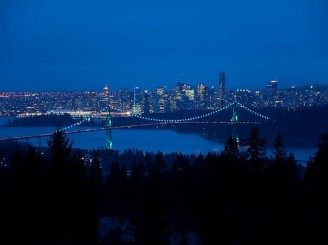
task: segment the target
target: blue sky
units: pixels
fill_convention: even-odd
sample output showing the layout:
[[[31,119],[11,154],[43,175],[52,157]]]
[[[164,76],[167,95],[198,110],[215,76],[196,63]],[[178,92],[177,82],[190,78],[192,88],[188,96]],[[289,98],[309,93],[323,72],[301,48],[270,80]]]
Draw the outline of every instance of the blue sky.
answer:
[[[88,1],[80,0],[0,0],[0,91],[81,90],[101,90],[106,83],[112,89],[140,87],[150,89],[165,85],[170,88],[178,81],[193,85],[201,83],[218,88],[218,72],[226,72],[226,88],[263,88],[270,80],[278,79],[279,87],[284,88],[294,85],[298,86],[311,83],[328,83],[328,2],[324,0],[277,0],[273,1],[253,0],[212,1],[208,0],[181,1],[177,0],[132,0],[108,1],[92,0]]]

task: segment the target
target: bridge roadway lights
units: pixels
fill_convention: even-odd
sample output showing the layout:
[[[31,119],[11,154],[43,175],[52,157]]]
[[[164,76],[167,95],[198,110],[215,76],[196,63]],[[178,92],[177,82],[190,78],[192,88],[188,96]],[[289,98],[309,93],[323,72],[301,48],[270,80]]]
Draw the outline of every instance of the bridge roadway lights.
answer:
[[[131,116],[143,119],[155,121],[159,123],[189,123],[197,119],[204,118],[211,115],[215,114],[227,109],[232,106],[238,106],[251,113],[263,119],[277,121],[269,117],[262,114],[256,112],[246,107],[239,103],[232,103],[224,107],[215,111],[201,115],[197,117],[186,118],[177,120],[166,120],[162,119],[146,118],[138,115],[134,113],[131,114]],[[111,126],[111,117],[109,108],[108,106],[107,110],[105,130],[106,130],[106,148],[112,149]],[[45,133],[37,135],[13,136],[15,137],[0,138],[0,141],[13,140],[17,140],[33,138],[38,138],[52,136],[53,132],[49,133]],[[230,122],[213,122],[216,123],[231,123],[236,125],[239,124],[260,124],[260,122],[240,122],[238,116],[237,111],[236,114],[233,113],[232,118]],[[78,133],[94,131],[89,129],[88,130],[63,131],[65,134]],[[66,129],[77,126],[81,124],[81,122],[79,122],[64,128]],[[117,110],[117,108],[111,107]],[[102,130],[105,128],[100,129]]]

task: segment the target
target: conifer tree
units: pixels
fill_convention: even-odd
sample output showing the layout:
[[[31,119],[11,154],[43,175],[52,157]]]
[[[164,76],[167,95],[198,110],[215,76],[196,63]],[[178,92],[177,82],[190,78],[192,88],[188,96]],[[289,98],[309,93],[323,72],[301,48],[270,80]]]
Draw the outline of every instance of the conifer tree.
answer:
[[[253,170],[257,172],[261,171],[263,168],[264,161],[266,157],[266,139],[264,138],[260,138],[259,135],[259,129],[257,128],[253,128],[250,133],[249,138],[248,136],[246,145],[247,144],[248,148],[246,152],[247,159],[251,164],[253,166]]]
[[[48,148],[47,168],[45,174],[44,187],[47,191],[43,194],[43,218],[42,222],[44,225],[41,230],[45,242],[67,242],[78,241],[89,238],[94,237],[95,231],[94,219],[91,217],[93,213],[90,203],[90,189],[88,183],[87,173],[82,158],[80,151],[73,152],[72,147],[73,143],[59,127],[53,134],[51,138],[47,140]]]
[[[229,160],[237,160],[239,156],[239,148],[238,143],[235,138],[231,137],[229,137],[225,145],[223,153],[224,157]]]
[[[99,154],[97,150],[96,152],[95,150],[93,158],[90,164],[89,172],[88,177],[89,175],[90,189],[91,187],[92,200],[94,207],[97,211],[97,215],[99,216],[101,215],[102,205],[102,197],[104,194],[104,190],[103,175],[101,166],[99,158]]]
[[[58,128],[57,129],[53,134],[51,138],[47,140],[47,143],[49,151],[49,158],[51,166],[48,167],[53,168],[58,170],[62,168],[68,162],[73,159],[71,156],[73,142],[69,140],[69,139],[62,129]]]
[[[274,156],[274,160],[277,162],[281,162],[287,159],[287,152],[284,148],[283,140],[282,139],[281,134],[277,134],[277,135],[274,141],[274,150],[273,152]]]
[[[320,218],[319,219],[319,224],[324,230],[328,223],[328,202],[327,198],[328,188],[328,131],[320,136],[318,144],[318,149],[313,158],[309,162],[305,170],[305,174],[304,178],[309,184],[315,199],[319,214]]]

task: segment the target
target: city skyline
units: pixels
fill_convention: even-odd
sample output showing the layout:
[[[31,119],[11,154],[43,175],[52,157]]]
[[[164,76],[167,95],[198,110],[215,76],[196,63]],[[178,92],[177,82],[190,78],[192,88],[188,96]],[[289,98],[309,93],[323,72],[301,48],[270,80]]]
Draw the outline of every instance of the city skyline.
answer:
[[[131,88],[136,86],[149,89],[164,86],[171,87],[179,81],[188,84],[204,83],[218,89],[220,72],[226,73],[226,89],[261,89],[272,80],[278,80],[281,88],[311,84],[327,84],[328,51],[326,43],[328,43],[328,5],[325,1],[293,0],[264,1],[255,0],[244,2],[240,0],[230,1],[166,1],[100,1],[95,3],[90,1],[13,1],[5,0],[0,2],[0,30],[2,34],[0,41],[0,91],[48,91],[71,90],[97,90],[107,84],[110,89]]]
[[[109,91],[106,85],[102,91],[83,91],[21,92],[0,92],[0,101],[1,109],[0,116],[31,116],[36,115],[68,112],[76,116],[87,115],[91,113],[102,113],[106,112],[109,104],[112,112],[118,115],[144,114],[161,113],[168,113],[180,111],[216,111],[224,108],[237,102],[242,104],[247,107],[255,109],[262,108],[283,108],[288,110],[294,110],[306,107],[313,108],[328,105],[328,85],[319,85],[315,86],[311,85],[300,87],[292,87],[288,89],[278,89],[278,85],[276,81],[272,81],[262,90],[250,90],[246,89],[236,90],[225,90],[223,85],[221,90],[217,90],[201,85],[196,87],[192,87],[184,84],[179,84],[169,90],[162,87],[155,90],[144,90],[137,88],[133,90],[122,89]]]
[[[21,93],[30,93],[37,92],[35,93],[50,92],[48,93],[55,92],[92,92],[103,93],[104,89],[108,90],[109,92],[128,91],[132,92],[137,89],[141,91],[145,92],[149,91],[154,92],[159,89],[163,89],[167,91],[173,91],[178,86],[186,86],[192,89],[197,89],[197,87],[202,86],[206,87],[206,89],[212,89],[220,94],[220,75],[224,73],[224,78],[226,75],[223,71],[218,74],[218,80],[212,84],[213,83],[209,84],[205,82],[193,83],[189,83],[180,81],[176,81],[168,84],[157,84],[156,86],[150,87],[139,86],[125,87],[113,86],[116,88],[112,88],[108,83],[97,83],[95,87],[94,84],[88,88],[87,87],[82,89],[78,87],[70,89],[58,88],[53,90],[49,89],[41,90],[43,89],[27,89],[25,90],[21,89],[1,90],[0,88],[0,93],[10,93],[14,92]],[[278,79],[272,79],[258,85],[260,87],[246,87],[248,86],[240,87],[232,87],[227,84],[225,78],[223,90],[228,91],[266,91],[274,82],[276,85],[276,90],[283,90],[294,89],[296,88],[300,89],[314,86],[315,87],[328,86],[328,83],[304,83],[297,85],[292,84],[292,85],[284,87],[281,85]]]

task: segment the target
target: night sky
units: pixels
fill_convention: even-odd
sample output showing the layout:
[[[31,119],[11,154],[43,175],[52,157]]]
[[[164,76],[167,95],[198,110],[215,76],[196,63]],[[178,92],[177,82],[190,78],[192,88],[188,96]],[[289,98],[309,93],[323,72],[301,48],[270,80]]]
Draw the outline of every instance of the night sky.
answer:
[[[153,0],[118,0],[114,1],[82,0],[0,0],[0,91],[101,90],[107,84],[110,89],[128,88],[132,90],[135,85],[145,89],[153,89],[159,86],[171,87],[178,81],[193,85],[204,83],[209,86],[218,87],[218,73],[226,72],[226,85],[228,89],[247,88],[265,88],[265,84],[276,78],[281,89],[294,85],[299,86],[311,83],[328,83],[328,0],[276,0],[272,1],[256,0],[233,0],[215,1],[203,0],[191,1],[167,0],[163,1]]]

